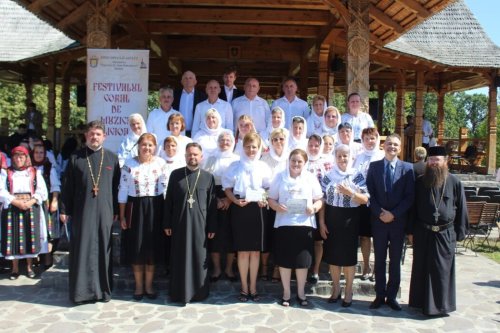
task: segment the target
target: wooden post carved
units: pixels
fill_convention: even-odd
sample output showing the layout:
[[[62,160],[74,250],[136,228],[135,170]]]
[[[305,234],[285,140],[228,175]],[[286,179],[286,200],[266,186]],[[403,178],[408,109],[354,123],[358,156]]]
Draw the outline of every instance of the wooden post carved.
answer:
[[[382,133],[383,125],[384,105],[384,98],[386,90],[385,86],[379,86],[378,93],[378,104],[377,127],[379,132]]]
[[[443,145],[444,131],[444,102],[446,91],[447,90],[441,89],[438,91],[437,98],[437,114],[438,118],[437,123],[437,140],[439,145]]]
[[[105,13],[107,5],[107,0],[96,0],[96,4],[94,12],[90,14],[90,16],[87,21],[87,48],[110,48],[111,44],[110,31],[110,25],[106,17]]]
[[[321,44],[319,52],[318,61],[318,86],[317,93],[324,96],[328,96],[328,82],[329,64],[330,44]]]
[[[414,127],[415,125],[414,146],[417,147],[422,146],[423,138],[423,130],[422,130],[424,110],[423,109],[424,105],[423,101],[424,83],[424,72],[420,71],[416,71],[416,76],[415,101],[415,118]]]
[[[362,110],[366,112],[368,111],[369,76],[369,40],[370,36],[369,25],[369,14],[370,0],[348,0],[348,5],[350,17],[350,23],[348,27],[347,42],[347,69],[346,67],[347,89],[348,94],[355,92],[360,93],[362,104]]]
[[[488,117],[488,126],[487,161],[487,174],[494,174],[496,167],[496,155],[497,133],[497,88],[495,84],[495,74],[493,72],[489,87]]]
[[[70,87],[71,89],[70,80],[70,73],[71,69],[69,64],[65,64],[64,68],[64,72],[62,74],[61,104],[61,124],[60,137],[59,135],[60,142],[54,142],[55,146],[59,148],[65,140],[65,134],[69,132],[70,105]]]
[[[404,70],[400,72],[397,78],[396,89],[397,96],[396,97],[396,117],[395,132],[401,136],[401,152],[399,158],[403,159],[404,154],[405,150],[404,125],[405,121],[404,111],[405,101],[405,93],[406,79]]]
[[[56,107],[56,64],[53,60],[49,65],[47,72],[48,78],[48,95],[47,118],[47,125],[46,138],[54,142],[55,115]]]

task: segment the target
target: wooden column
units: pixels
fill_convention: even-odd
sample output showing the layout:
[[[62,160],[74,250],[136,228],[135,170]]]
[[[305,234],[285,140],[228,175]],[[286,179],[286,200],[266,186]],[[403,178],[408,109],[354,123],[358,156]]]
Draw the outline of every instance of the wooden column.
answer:
[[[438,118],[437,129],[437,141],[439,145],[443,145],[444,131],[444,102],[446,91],[445,89],[441,89],[438,91],[437,98],[437,114]]]
[[[424,72],[420,71],[416,71],[416,76],[415,101],[415,118],[414,127],[415,125],[414,146],[417,147],[422,146],[423,134],[422,128],[424,111],[423,106],[424,78]]]
[[[328,94],[329,73],[330,45],[328,44],[321,44],[318,57],[318,86],[317,93],[326,97]],[[330,101],[330,99],[327,100]]]
[[[334,87],[334,75],[331,71],[328,75],[328,93],[326,97],[327,97],[328,105],[332,105],[332,102],[334,98],[334,92],[335,94]]]
[[[54,142],[55,146],[60,148],[62,144],[65,140],[65,135],[69,132],[70,106],[70,87],[71,89],[70,80],[70,72],[69,63],[65,64],[62,75],[61,103],[61,127],[59,139],[59,142]]]
[[[369,41],[370,37],[369,22],[369,16],[370,0],[348,0],[348,6],[350,17],[350,22],[348,26],[347,43],[347,64],[346,69],[347,89],[347,93],[357,92],[360,94],[362,103],[362,110],[368,112],[369,90]]]
[[[489,87],[488,117],[488,129],[487,158],[487,174],[494,174],[496,169],[496,156],[497,134],[497,88],[495,82],[496,73],[494,72],[491,79]]]
[[[47,119],[47,126],[46,137],[54,143],[55,126],[56,92],[56,65],[54,61],[53,61],[48,64],[47,76],[48,75],[48,96]]]
[[[405,120],[404,110],[405,102],[405,91],[406,79],[404,71],[400,71],[397,78],[396,89],[397,96],[396,97],[396,112],[395,121],[396,119],[395,128],[395,132],[401,136],[401,152],[399,158],[403,159],[405,148],[404,128]]]
[[[308,91],[309,66],[309,62],[308,58],[304,55],[303,54],[301,61],[300,69],[300,73],[299,92],[300,98],[307,101]]]
[[[386,90],[385,86],[379,86],[378,91],[378,111],[377,126],[379,133],[381,133],[383,128],[383,124],[384,104],[384,99]]]

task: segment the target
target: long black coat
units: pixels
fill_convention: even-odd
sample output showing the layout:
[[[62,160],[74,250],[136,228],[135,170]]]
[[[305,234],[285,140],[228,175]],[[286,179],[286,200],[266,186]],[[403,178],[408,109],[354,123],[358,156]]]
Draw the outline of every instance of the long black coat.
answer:
[[[468,216],[464,190],[462,184],[454,175],[450,174],[447,179],[442,201],[438,210],[440,215],[437,224],[434,216],[435,206],[430,189],[424,186],[423,177],[419,177],[416,182],[415,206],[413,212],[414,219],[412,224],[413,242],[413,261],[410,290],[409,305],[413,307],[421,308],[425,315],[435,315],[444,314],[456,310],[455,269],[455,252],[456,242],[465,239],[468,223]],[[432,225],[444,225],[450,222],[454,223],[449,228],[436,232],[424,228],[423,224]],[[442,190],[433,188],[433,192],[436,204],[440,202]]]
[[[201,169],[197,184],[196,181],[198,171],[192,171],[185,167],[173,171],[170,176],[164,207],[164,228],[172,230],[171,240],[170,263],[171,274],[169,294],[172,301],[185,303],[202,300],[208,296],[208,265],[207,234],[217,231],[217,203],[215,193],[215,184],[213,175]],[[189,188],[193,195],[194,202],[191,209],[187,202],[188,198],[187,179],[189,183]]]

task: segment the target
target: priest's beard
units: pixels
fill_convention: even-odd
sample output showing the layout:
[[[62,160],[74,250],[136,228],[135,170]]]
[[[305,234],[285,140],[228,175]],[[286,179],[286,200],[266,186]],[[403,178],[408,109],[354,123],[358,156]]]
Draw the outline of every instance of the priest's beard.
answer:
[[[427,188],[442,187],[448,175],[448,170],[447,166],[426,166],[425,171],[423,177],[424,184]]]

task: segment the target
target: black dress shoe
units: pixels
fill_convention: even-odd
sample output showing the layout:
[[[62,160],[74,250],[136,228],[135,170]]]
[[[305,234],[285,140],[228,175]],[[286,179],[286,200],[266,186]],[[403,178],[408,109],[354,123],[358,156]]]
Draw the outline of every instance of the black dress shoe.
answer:
[[[133,297],[133,299],[137,301],[141,301],[143,298],[144,294],[134,294]]]
[[[220,273],[219,275],[215,276],[211,276],[209,280],[211,281],[209,282],[216,282],[220,279],[221,275]]]
[[[149,293],[145,292],[145,296],[149,299],[154,300],[158,297],[158,293],[155,291],[156,292]]]
[[[401,311],[402,309],[402,308],[399,304],[395,299],[388,299],[386,302],[386,303],[392,310],[397,311]]]
[[[381,307],[385,302],[384,298],[382,297],[376,297],[374,301],[370,304],[369,308],[372,309],[377,309]]]
[[[328,299],[328,303],[337,303],[340,299],[341,301],[341,293],[339,293],[339,294],[335,299],[333,296],[329,298]]]

